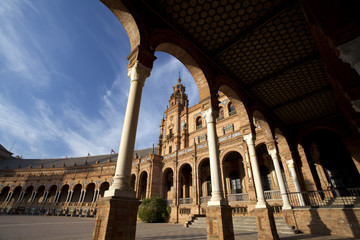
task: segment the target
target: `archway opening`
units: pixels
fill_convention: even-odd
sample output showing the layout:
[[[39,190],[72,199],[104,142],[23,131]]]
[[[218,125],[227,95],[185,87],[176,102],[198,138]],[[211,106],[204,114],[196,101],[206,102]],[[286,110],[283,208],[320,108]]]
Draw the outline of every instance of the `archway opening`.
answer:
[[[163,198],[167,200],[173,199],[174,192],[173,171],[171,168],[169,168],[165,170],[163,174]]]
[[[139,187],[139,198],[142,199],[146,198],[147,191],[148,175],[146,171],[142,172],[140,176]]]
[[[205,203],[209,200],[209,196],[211,196],[212,191],[211,182],[210,171],[210,167],[209,158],[207,158],[203,160],[199,166],[199,170],[198,171],[199,175],[200,187],[200,201],[201,203]]]
[[[3,187],[2,191],[1,189],[0,198],[0,202],[4,202],[6,199],[8,195],[10,188],[9,186],[5,186],[7,187]]]
[[[74,186],[72,200],[71,198],[71,202],[79,202],[82,188],[82,185],[80,184],[78,184]]]
[[[130,185],[133,191],[134,190],[135,192],[135,188],[136,178],[135,174],[132,174],[131,177]]]
[[[69,189],[69,185],[65,184],[67,185],[62,186],[59,199],[59,202],[65,202],[67,199]]]
[[[225,186],[225,190],[227,194],[237,194],[246,192],[245,175],[242,156],[237,152],[230,152],[225,156],[223,161],[224,167]]]
[[[102,197],[104,197],[104,195],[105,191],[106,191],[108,190],[110,185],[109,182],[103,182],[100,186],[100,191],[99,195]]]
[[[47,202],[51,203],[55,201],[54,200],[56,193],[57,187],[56,185],[52,185],[49,190],[49,192],[47,198]]]
[[[28,186],[25,191],[25,196],[24,194],[23,202],[27,203],[32,199],[30,199],[32,195],[34,188],[33,186]]]
[[[38,187],[36,197],[35,195],[34,202],[39,203],[41,203],[43,200],[45,191],[45,187],[46,186],[42,185]]]
[[[93,201],[94,197],[95,187],[95,183],[91,183],[87,185],[86,190],[85,196],[84,198],[84,202],[88,202],[88,203]]]
[[[189,164],[185,164],[181,167],[180,171],[179,180],[180,180],[179,185],[179,203],[191,203],[192,201],[192,169],[190,165]]]

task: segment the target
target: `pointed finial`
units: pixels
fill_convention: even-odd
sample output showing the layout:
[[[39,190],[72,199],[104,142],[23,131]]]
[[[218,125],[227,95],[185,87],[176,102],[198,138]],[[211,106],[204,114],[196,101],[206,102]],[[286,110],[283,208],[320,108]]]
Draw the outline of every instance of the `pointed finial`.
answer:
[[[179,74],[178,83],[181,83],[180,72],[179,70]]]

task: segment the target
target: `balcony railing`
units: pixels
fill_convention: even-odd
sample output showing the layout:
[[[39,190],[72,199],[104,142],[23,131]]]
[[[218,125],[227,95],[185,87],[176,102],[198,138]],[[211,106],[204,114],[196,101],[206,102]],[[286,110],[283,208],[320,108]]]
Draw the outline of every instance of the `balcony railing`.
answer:
[[[201,197],[200,198],[200,203],[202,204],[206,204],[211,198],[211,196],[203,196]]]
[[[192,202],[192,198],[179,198],[179,204],[191,204]]]
[[[326,190],[314,191],[298,192],[294,192],[288,193],[288,196],[291,206],[296,207],[356,207],[360,207],[360,188],[349,188],[347,189],[340,189]]]
[[[228,193],[227,198],[229,202],[233,202],[238,201],[236,202],[243,201],[249,201],[249,197],[248,193],[239,193],[235,194],[229,194]]]
[[[166,204],[168,205],[172,205],[173,201],[172,199],[165,199]]]
[[[281,200],[282,198],[281,199],[281,194],[279,190],[270,190],[268,191],[264,191],[264,195],[266,200]]]

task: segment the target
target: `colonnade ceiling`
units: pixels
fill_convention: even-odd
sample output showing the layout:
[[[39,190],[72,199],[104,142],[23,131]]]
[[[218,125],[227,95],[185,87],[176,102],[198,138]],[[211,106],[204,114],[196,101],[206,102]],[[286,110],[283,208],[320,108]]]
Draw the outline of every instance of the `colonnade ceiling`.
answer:
[[[245,90],[252,101],[259,103],[271,112],[275,119],[288,126],[300,126],[304,123],[338,115],[340,111],[333,88],[330,84],[324,64],[315,45],[309,30],[308,24],[298,0],[191,0],[187,1],[177,0],[160,0],[154,1],[136,0],[128,4],[131,12],[142,16],[143,21],[147,21],[147,25],[151,25],[151,29],[162,29],[166,28],[178,34],[187,41],[190,47],[199,51],[195,54],[202,56],[218,74],[223,74],[232,78],[240,88]]]

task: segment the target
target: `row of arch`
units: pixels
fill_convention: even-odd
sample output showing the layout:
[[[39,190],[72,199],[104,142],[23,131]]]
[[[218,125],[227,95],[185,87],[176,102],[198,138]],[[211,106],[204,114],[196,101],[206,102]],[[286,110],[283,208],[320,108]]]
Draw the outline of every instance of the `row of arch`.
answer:
[[[109,189],[110,183],[105,181],[101,183],[97,190],[95,183],[88,183],[85,188],[82,184],[76,184],[71,188],[69,184],[62,185],[60,188],[56,185],[52,185],[46,189],[45,185],[41,185],[36,188],[31,185],[26,187],[20,186],[16,186],[12,190],[10,186],[6,186],[1,189],[0,196],[0,203],[6,202],[14,204],[15,203],[54,203],[58,202],[62,203],[67,202],[95,202],[99,197],[103,197],[105,191]]]

